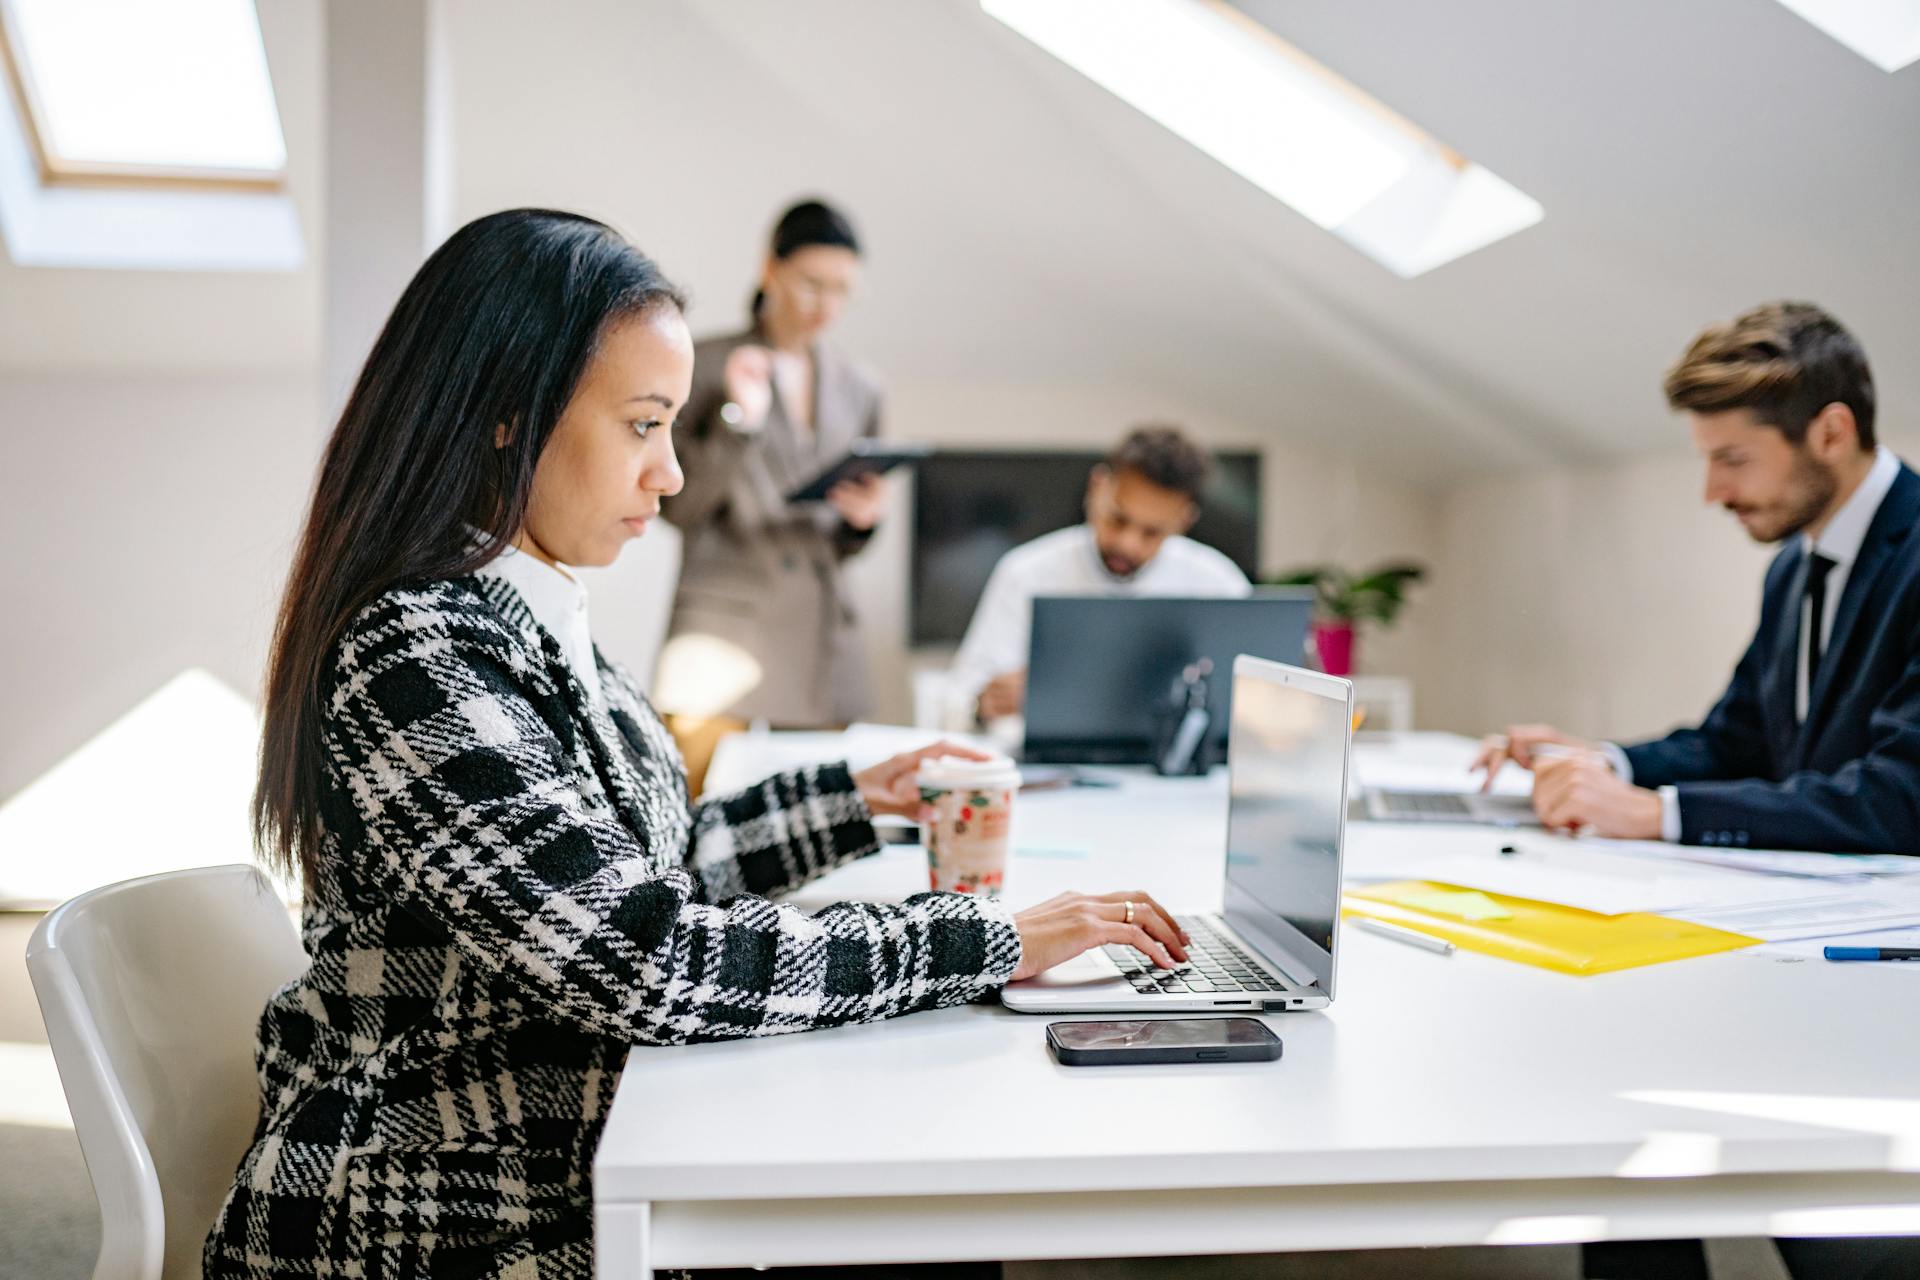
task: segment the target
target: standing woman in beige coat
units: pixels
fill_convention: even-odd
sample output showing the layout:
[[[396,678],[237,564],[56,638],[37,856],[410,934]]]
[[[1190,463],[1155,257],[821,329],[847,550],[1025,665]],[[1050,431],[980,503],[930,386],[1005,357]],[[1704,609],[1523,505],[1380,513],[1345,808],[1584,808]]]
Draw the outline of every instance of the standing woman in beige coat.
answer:
[[[846,453],[855,439],[880,431],[880,393],[876,379],[825,340],[859,282],[861,249],[849,219],[823,202],[806,201],[786,210],[774,229],[748,329],[697,343],[692,393],[680,420],[685,489],[663,504],[663,515],[684,534],[683,564],[656,687],[658,701],[678,717],[682,733],[718,719],[796,728],[842,725],[868,713],[871,696],[863,641],[842,573],[843,563],[867,545],[884,510],[884,488],[878,477],[841,485],[822,503],[788,503],[785,497]]]

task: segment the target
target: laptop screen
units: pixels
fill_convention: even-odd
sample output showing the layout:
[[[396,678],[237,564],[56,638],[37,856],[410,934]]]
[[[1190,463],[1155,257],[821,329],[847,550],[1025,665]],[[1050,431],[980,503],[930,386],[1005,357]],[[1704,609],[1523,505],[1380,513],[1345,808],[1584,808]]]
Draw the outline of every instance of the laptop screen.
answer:
[[[1236,660],[1229,749],[1230,787],[1224,913],[1232,927],[1268,950],[1291,958],[1296,980],[1313,982],[1332,995],[1334,938],[1338,916],[1351,735],[1352,691],[1348,682],[1301,669],[1244,657]]]

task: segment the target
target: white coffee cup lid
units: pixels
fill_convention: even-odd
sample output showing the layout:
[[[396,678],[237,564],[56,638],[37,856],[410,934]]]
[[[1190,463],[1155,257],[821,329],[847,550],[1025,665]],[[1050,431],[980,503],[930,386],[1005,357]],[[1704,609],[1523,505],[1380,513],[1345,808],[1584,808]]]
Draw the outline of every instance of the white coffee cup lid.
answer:
[[[995,755],[986,760],[972,760],[955,756],[941,756],[922,761],[916,776],[922,784],[953,787],[976,786],[994,784],[1017,785],[1019,777],[1017,767],[1011,757]]]

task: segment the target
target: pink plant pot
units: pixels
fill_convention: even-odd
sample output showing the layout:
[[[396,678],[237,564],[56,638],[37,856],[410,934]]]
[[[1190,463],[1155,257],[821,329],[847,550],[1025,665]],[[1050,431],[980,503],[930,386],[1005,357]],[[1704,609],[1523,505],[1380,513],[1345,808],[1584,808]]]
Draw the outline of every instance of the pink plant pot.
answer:
[[[1312,636],[1321,667],[1327,674],[1344,677],[1351,676],[1354,666],[1356,635],[1354,626],[1350,623],[1331,623],[1315,622],[1312,629]]]

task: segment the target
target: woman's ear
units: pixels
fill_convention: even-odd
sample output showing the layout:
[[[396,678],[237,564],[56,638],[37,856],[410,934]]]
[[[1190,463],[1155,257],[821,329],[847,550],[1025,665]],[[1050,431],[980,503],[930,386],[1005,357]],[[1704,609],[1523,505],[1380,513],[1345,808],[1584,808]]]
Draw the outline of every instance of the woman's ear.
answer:
[[[495,433],[494,446],[496,450],[504,448],[511,438],[511,434],[506,424],[497,424]]]

